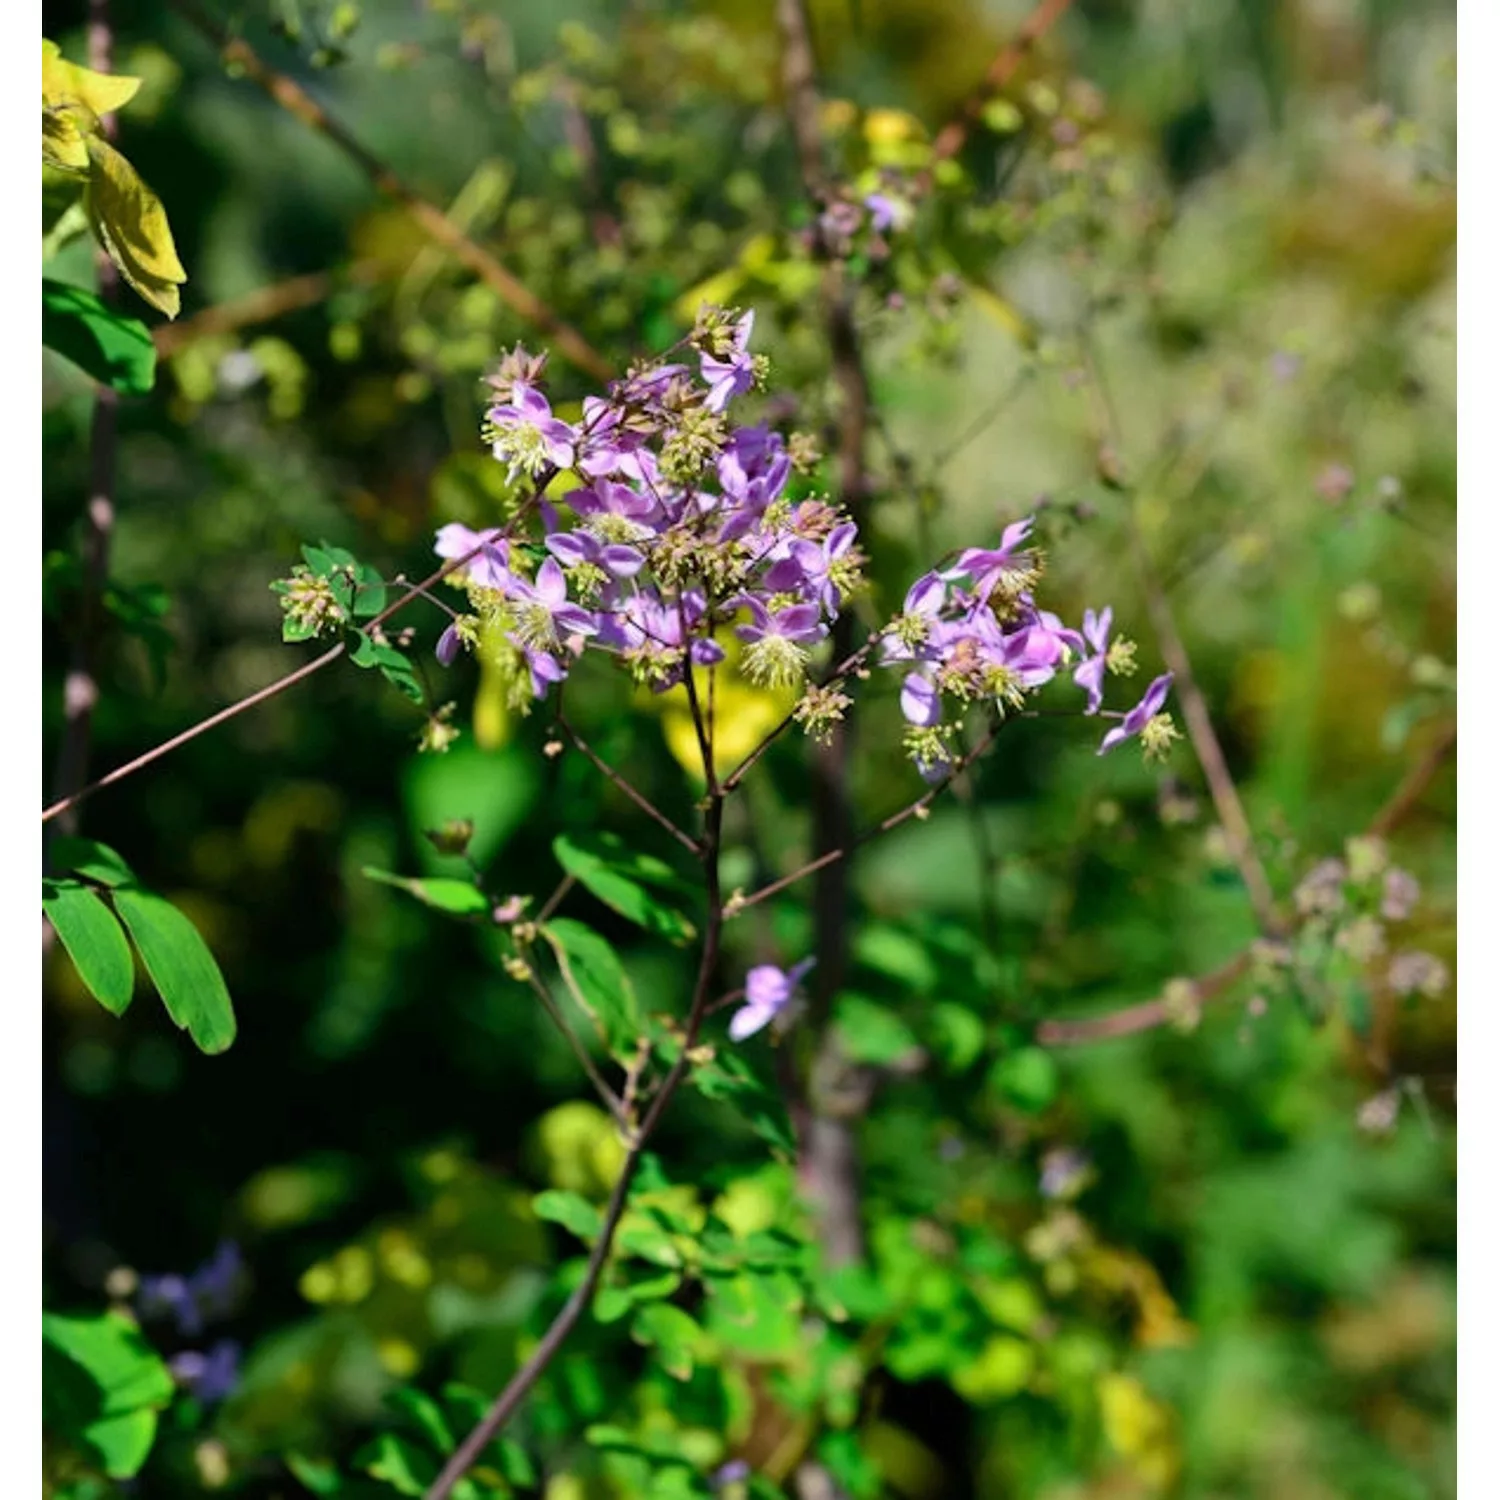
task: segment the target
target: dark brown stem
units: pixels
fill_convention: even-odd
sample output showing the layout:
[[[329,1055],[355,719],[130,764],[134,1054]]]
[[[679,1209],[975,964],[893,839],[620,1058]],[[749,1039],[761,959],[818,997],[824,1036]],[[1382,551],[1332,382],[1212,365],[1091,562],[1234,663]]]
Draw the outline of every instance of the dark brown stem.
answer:
[[[843,857],[856,847],[849,790],[853,722],[847,713],[824,742],[813,745],[810,763],[814,847],[821,853],[808,869],[817,876],[812,899],[817,966],[811,1020],[817,1051],[809,1077],[809,1118],[800,1170],[819,1215],[821,1242],[829,1264],[848,1264],[863,1257],[863,1238],[859,1207],[857,1147],[850,1118],[823,1108],[823,1084],[844,1072],[836,1031],[826,1025],[833,999],[847,982],[850,914],[849,872]],[[868,495],[866,451],[871,409],[871,390],[854,313],[853,291],[819,219],[814,242],[824,263],[821,294],[832,373],[838,394],[837,463],[839,497],[853,521],[862,524]],[[821,133],[816,58],[805,0],[778,0],[776,12],[782,47],[782,83],[805,194],[816,215],[824,208],[829,189]],[[832,641],[835,660],[851,654],[853,619],[846,613],[833,622]]]
[[[617,770],[602,759],[587,743],[559,709],[557,719],[558,725],[590,762],[635,805],[695,856],[700,852],[697,842],[659,809]]]
[[[172,0],[173,7],[220,49],[224,60],[258,85],[274,102],[339,148],[364,171],[378,190],[402,204],[426,234],[482,279],[513,312],[549,338],[561,356],[596,379],[608,380],[614,373],[607,359],[439,208],[410,187],[390,167],[327,113],[294,79],[271,68],[243,38],[232,37],[222,24],[201,8],[196,0]]]
[[[102,627],[114,518],[114,487],[118,432],[119,394],[109,385],[97,386],[90,433],[89,495],[84,518],[82,592],[64,688],[64,730],[54,779],[55,799],[66,806],[57,831],[70,834],[76,832],[79,819],[74,797],[87,780],[93,714],[99,694],[96,656]],[[87,46],[90,69],[107,74],[112,70],[113,42],[108,0],[90,0]],[[110,304],[118,298],[119,277],[114,263],[101,247],[93,252],[101,300]],[[101,117],[100,129],[112,141],[118,130],[114,114]]]
[[[719,956],[723,920],[719,865],[723,810],[723,794],[710,792],[701,849],[709,911],[699,967],[681,1049],[630,1141],[625,1160],[604,1212],[601,1226],[582,1278],[533,1351],[475,1427],[453,1453],[426,1494],[425,1500],[445,1500],[504,1426],[551,1363],[589,1305],[604,1270],[616,1231],[626,1209],[630,1185],[651,1137],[692,1064],[691,1056],[710,1004]]]

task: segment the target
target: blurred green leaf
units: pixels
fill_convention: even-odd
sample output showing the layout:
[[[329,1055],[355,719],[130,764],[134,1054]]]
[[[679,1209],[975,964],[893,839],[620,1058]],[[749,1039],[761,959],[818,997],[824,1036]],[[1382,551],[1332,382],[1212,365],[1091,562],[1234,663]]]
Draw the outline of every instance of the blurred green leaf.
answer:
[[[127,395],[142,395],[153,389],[157,354],[149,330],[139,321],[116,312],[90,291],[43,278],[42,287],[42,335],[44,345],[67,358],[95,380]]]
[[[614,950],[607,940],[580,922],[557,917],[539,929],[552,948],[570,992],[593,1021],[606,1045],[617,1055],[630,1053],[641,1031],[636,993]]]

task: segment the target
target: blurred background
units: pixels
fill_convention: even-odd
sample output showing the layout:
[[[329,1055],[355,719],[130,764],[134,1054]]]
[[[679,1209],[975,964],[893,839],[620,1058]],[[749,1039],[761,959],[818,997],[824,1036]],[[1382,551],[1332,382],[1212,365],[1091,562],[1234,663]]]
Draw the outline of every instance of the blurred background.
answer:
[[[1148,679],[1164,668],[1121,519],[1124,475],[1277,892],[1304,917],[1320,911],[1307,871],[1333,857],[1371,890],[1396,866],[1421,888],[1399,918],[1322,930],[1335,961],[1309,986],[1264,963],[1171,1025],[1067,1047],[1034,1045],[1036,1026],[1165,997],[1248,950],[1255,919],[1188,742],[1161,768],[1128,749],[1097,759],[1095,725],[1047,717],[1011,730],[960,793],[860,856],[851,1018],[886,1056],[920,1044],[933,1065],[881,1089],[860,1126],[870,1240],[883,1278],[924,1274],[922,1317],[893,1344],[843,1484],[906,1497],[1435,1497],[1454,1493],[1454,798],[1451,762],[1416,787],[1383,849],[1347,850],[1452,724],[1454,671],[1454,14],[1427,0],[1077,0],[976,122],[953,169],[872,278],[861,312],[876,403],[869,621],[886,617],[927,562],[1036,511],[1058,612],[1111,602]],[[277,1455],[345,1453],[397,1382],[497,1384],[564,1251],[527,1206],[539,1188],[607,1189],[615,1145],[568,1052],[484,941],[359,872],[454,872],[423,831],[472,817],[474,857],[508,890],[546,895],[556,833],[607,828],[656,848],[631,807],[577,756],[546,757],[547,716],[513,717],[482,670],[425,668],[462,735],[444,754],[418,754],[423,712],[343,662],[90,801],[81,830],[117,848],[207,936],[234,993],[241,1034],[225,1056],[199,1056],[144,989],[123,1020],[103,1013],[55,951],[45,977],[46,1305],[77,1310],[132,1296],[135,1276],[191,1271],[233,1244],[234,1293],[207,1334],[146,1321],[163,1351],[236,1343],[234,1393],[179,1416],[135,1493],[301,1494]],[[483,374],[516,339],[546,345],[333,145],[224,68],[199,30],[169,4],[115,0],[116,70],[145,80],[119,141],[166,204],[188,280],[155,393],[122,408],[111,607],[91,765],[97,775],[292,667],[310,648],[281,645],[274,581],[322,538],[383,569],[425,575],[439,524],[494,525],[506,488],[479,439]],[[816,271],[795,239],[807,216],[782,107],[771,0],[522,4],[499,0],[210,6],[621,367],[681,336],[703,297],[757,310],[756,341],[813,429],[828,411]],[[811,8],[831,152],[851,169],[910,171],[1029,11],[1001,0],[818,0]],[[55,762],[88,470],[91,384],[45,353],[46,764]],[[668,807],[690,816],[681,715],[598,674],[571,699],[590,741]],[[696,1096],[675,1106],[658,1144],[671,1176],[775,1206],[791,1178],[734,1108]],[[730,888],[795,865],[807,839],[806,766],[795,743],[770,756],[731,824]],[[531,1418],[542,1441],[617,1413],[636,1372],[617,1334],[586,1329]],[[855,795],[863,822],[915,796],[888,689],[861,714]],[[682,1006],[691,959],[594,910],[653,1009]],[[731,926],[730,969],[808,951],[805,892]],[[753,1454],[766,1403],[748,1398],[699,1423]],[[46,3],[44,32],[81,60],[83,5]],[[597,384],[554,357],[550,393],[564,412]],[[92,284],[84,239],[49,263],[48,275]],[[722,1361],[752,1370],[781,1358],[770,1336]],[[551,1500],[595,1494],[585,1465],[546,1491]],[[1390,960],[1411,950],[1438,962],[1403,986]],[[777,707],[746,697],[748,738]]]

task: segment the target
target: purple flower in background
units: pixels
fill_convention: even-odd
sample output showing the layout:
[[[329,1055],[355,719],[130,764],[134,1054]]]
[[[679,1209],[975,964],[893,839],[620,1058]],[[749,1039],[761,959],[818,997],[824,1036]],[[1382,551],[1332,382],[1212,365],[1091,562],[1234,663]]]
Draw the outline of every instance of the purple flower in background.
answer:
[[[727,362],[705,353],[700,356],[700,373],[710,388],[705,404],[710,412],[722,412],[731,399],[749,391],[754,383],[754,362],[747,349],[755,317],[753,310],[744,314],[736,323],[733,338],[733,351]]]
[[[773,965],[763,965],[752,968],[746,977],[745,1002],[729,1021],[728,1034],[733,1041],[742,1041],[769,1025],[789,1004],[801,981],[814,965],[815,960],[809,957],[785,971]]]
[[[881,192],[874,192],[867,195],[863,200],[864,205],[870,214],[872,226],[877,233],[884,233],[893,227],[899,228],[907,213],[907,205],[901,201]]]
[[[186,1278],[176,1272],[153,1276],[142,1276],[137,1294],[137,1311],[142,1318],[147,1320],[169,1316],[173,1319],[180,1334],[185,1337],[194,1337],[202,1331],[203,1321],[197,1302],[189,1290]]]
[[[573,428],[554,416],[546,397],[531,386],[518,382],[513,386],[511,402],[490,408],[488,415],[493,428],[492,450],[496,458],[508,463],[512,479],[520,472],[536,477],[549,465],[559,469],[571,467],[574,458],[575,436]]]
[[[1108,639],[1112,621],[1112,608],[1107,606],[1097,614],[1091,609],[1085,609],[1083,635],[1093,652],[1074,672],[1073,681],[1088,693],[1088,703],[1085,713],[1096,714],[1102,705],[1103,686],[1108,650]]]
[[[217,1404],[232,1394],[238,1383],[240,1347],[234,1340],[220,1340],[206,1353],[195,1351],[184,1351],[172,1357],[168,1365],[175,1379],[205,1405]]]
[[[142,1320],[171,1316],[183,1338],[196,1337],[207,1323],[227,1316],[233,1308],[243,1269],[243,1262],[237,1244],[225,1240],[217,1248],[213,1257],[188,1276],[173,1273],[142,1277],[137,1294],[137,1310]]]
[[[497,528],[478,533],[462,523],[448,523],[436,533],[434,553],[442,559],[469,558],[458,572],[480,587],[503,590],[510,584],[508,543]]]
[[[715,1489],[742,1482],[750,1477],[752,1471],[748,1462],[743,1459],[734,1459],[722,1464],[710,1477],[710,1486]]]
[[[1169,672],[1158,677],[1151,683],[1141,701],[1125,715],[1120,722],[1106,733],[1097,753],[1102,755],[1126,739],[1139,734],[1162,709],[1173,681],[1173,674]]]

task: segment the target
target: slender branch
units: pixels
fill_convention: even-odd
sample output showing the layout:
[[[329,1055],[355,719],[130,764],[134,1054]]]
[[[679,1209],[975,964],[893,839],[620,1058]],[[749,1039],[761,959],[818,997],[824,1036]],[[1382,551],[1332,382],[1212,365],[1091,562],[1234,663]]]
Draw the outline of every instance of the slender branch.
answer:
[[[64,727],[54,781],[54,796],[64,806],[60,832],[75,833],[78,823],[75,796],[87,781],[93,714],[99,695],[96,656],[104,615],[103,598],[108,582],[109,558],[115,518],[114,488],[118,435],[119,394],[112,386],[102,384],[96,387],[90,433],[89,494],[84,520],[82,593],[64,688]],[[90,69],[106,74],[112,70],[113,39],[108,0],[90,0],[87,48]],[[99,294],[104,303],[113,303],[118,298],[119,274],[113,262],[103,248],[95,248],[94,257]],[[106,139],[114,140],[118,129],[114,114],[102,116],[99,124]]]
[[[1165,1025],[1182,1015],[1182,999],[1171,1002],[1161,997],[1101,1015],[1071,1019],[1052,1019],[1040,1023],[1035,1034],[1038,1043],[1045,1046],[1069,1046],[1113,1039]],[[1457,725],[1448,725],[1402,779],[1395,791],[1367,825],[1367,835],[1385,837],[1414,812],[1427,788],[1456,745]],[[1254,950],[1252,945],[1211,972],[1190,982],[1189,1003],[1197,1007],[1225,995],[1253,964]]]
[[[1015,35],[993,59],[980,86],[968,97],[951,120],[939,131],[933,146],[934,162],[954,157],[962,148],[970,131],[988,102],[1008,85],[1037,42],[1053,27],[1070,8],[1073,0],[1041,0]]]
[[[341,271],[321,271],[293,277],[208,308],[186,320],[158,327],[152,334],[159,357],[171,357],[189,345],[208,337],[234,332],[242,327],[272,321],[289,313],[319,304],[344,285],[373,285],[382,278],[384,268],[378,260],[357,261]]]
[[[958,776],[986,752],[1000,731],[992,725],[969,753],[955,762],[948,776],[917,799],[866,830],[850,838],[844,845],[822,853],[790,873],[764,886],[747,896],[732,897],[727,915],[734,916],[757,905],[809,876],[843,861],[858,848],[914,817],[921,817],[935,800],[954,783]]]
[[[123,779],[242,713],[266,701],[337,660],[347,649],[344,643],[340,643],[319,657],[297,668],[263,688],[213,714],[96,781],[44,808],[41,820],[44,824],[62,815],[98,791]],[[449,574],[464,565],[484,549],[480,546],[461,556],[448,561],[361,627],[365,632],[377,628]],[[519,522],[536,502],[534,495],[502,531],[507,532]]]
[[[623,1126],[627,1123],[624,1103],[603,1077],[575,1031],[532,966],[527,964],[529,981],[544,1010],[565,1039],[592,1086],[613,1117]]]
[[[401,203],[427,235],[482,279],[513,312],[545,334],[561,356],[597,379],[608,379],[615,373],[602,354],[434,204],[413,189],[384,162],[339,123],[293,79],[269,66],[244,39],[234,36],[194,0],[170,0],[174,8],[221,50],[223,60],[252,80],[278,105],[339,148],[364,171],[379,191]]]
[[[557,723],[574,744],[607,779],[626,795],[629,800],[652,819],[690,852],[696,855],[700,852],[697,842],[662,812],[642,793],[618,771],[607,763],[588,745],[559,708]]]
[[[718,964],[723,920],[718,862],[722,836],[723,794],[710,792],[700,852],[708,896],[708,917],[698,972],[681,1049],[629,1143],[626,1157],[605,1209],[599,1232],[582,1278],[533,1351],[475,1427],[454,1452],[426,1493],[425,1500],[445,1500],[503,1427],[548,1367],[588,1307],[604,1270],[616,1232],[627,1207],[629,1189],[647,1145],[692,1064],[691,1056],[713,995],[713,979]]]
[[[1372,821],[1367,831],[1371,836],[1384,837],[1414,812],[1430,784],[1456,746],[1458,729],[1457,722],[1453,720],[1440,731],[1420,760],[1413,765],[1390,798]]]
[[[857,1150],[850,1119],[823,1108],[821,1083],[843,1071],[837,1031],[825,1025],[835,995],[844,987],[848,966],[850,907],[849,873],[842,858],[856,846],[849,788],[853,722],[848,713],[833,728],[825,743],[813,744],[810,759],[814,846],[821,854],[808,869],[817,876],[812,899],[817,966],[811,1021],[819,1042],[809,1077],[811,1113],[801,1168],[818,1208],[821,1239],[829,1264],[855,1263],[864,1255],[859,1208]],[[872,406],[871,388],[854,313],[854,292],[818,215],[814,243],[824,266],[820,292],[832,374],[838,394],[837,466],[839,498],[854,522],[862,524],[869,492],[866,453]],[[776,13],[781,39],[782,84],[805,194],[818,214],[828,195],[815,54],[806,0],[777,0]],[[835,659],[849,655],[853,644],[853,618],[844,612],[833,623],[832,646]]]

